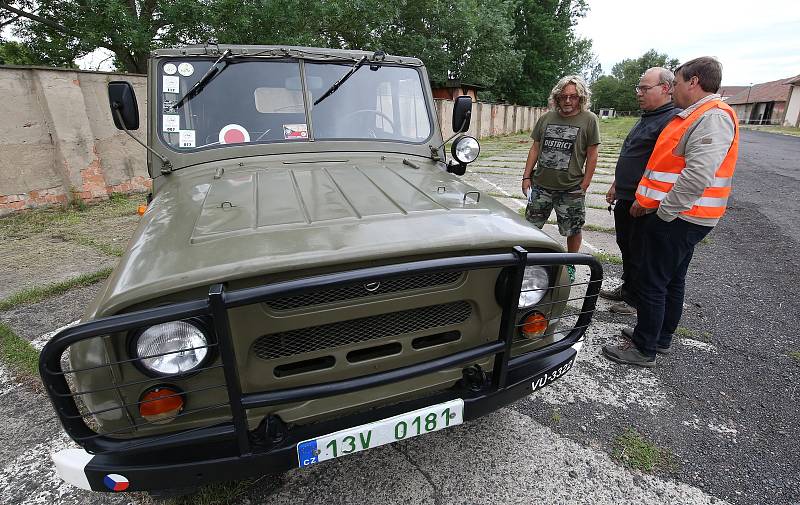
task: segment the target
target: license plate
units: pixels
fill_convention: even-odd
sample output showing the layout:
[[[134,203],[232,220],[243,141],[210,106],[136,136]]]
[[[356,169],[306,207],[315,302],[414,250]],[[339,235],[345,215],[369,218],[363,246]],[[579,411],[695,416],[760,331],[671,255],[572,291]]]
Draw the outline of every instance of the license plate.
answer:
[[[317,463],[428,433],[440,430],[463,423],[463,413],[464,403],[462,399],[457,399],[427,407],[378,421],[298,443],[297,448],[299,467],[303,468]]]
[[[577,355],[577,352],[572,358],[538,377],[533,380],[532,385],[532,393],[550,384],[564,375],[572,368],[575,359]]]

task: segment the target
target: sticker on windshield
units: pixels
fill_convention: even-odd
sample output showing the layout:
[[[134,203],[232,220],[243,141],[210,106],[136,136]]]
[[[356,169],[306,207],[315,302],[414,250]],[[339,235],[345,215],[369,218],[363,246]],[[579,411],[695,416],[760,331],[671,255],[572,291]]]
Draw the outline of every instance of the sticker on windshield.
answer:
[[[195,147],[195,130],[179,130],[179,147],[184,148],[191,148]]]
[[[180,63],[177,68],[178,72],[182,75],[187,77],[192,75],[194,72],[194,68],[192,64],[191,63],[183,62],[185,63]]]
[[[240,125],[236,124],[229,124],[222,128],[219,134],[219,144],[237,144],[250,142],[250,137],[248,131]]]
[[[284,135],[285,140],[305,139],[309,138],[308,137],[307,124],[290,124],[288,125],[283,125]]]
[[[163,82],[162,91],[165,93],[179,93],[180,79],[176,76],[163,76]]]
[[[164,133],[165,132],[178,132],[180,128],[180,115],[163,115],[162,118],[163,118],[162,123]]]
[[[175,64],[171,63],[166,63],[163,67],[163,71],[164,73],[169,75],[173,75],[177,72],[177,68]]]

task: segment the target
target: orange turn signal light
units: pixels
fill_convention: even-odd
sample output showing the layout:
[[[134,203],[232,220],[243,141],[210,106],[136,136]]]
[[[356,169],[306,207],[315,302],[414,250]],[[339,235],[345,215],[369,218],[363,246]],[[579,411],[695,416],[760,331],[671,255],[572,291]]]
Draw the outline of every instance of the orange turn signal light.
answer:
[[[142,216],[146,211],[147,209],[147,205],[142,204],[138,206],[137,211],[138,215]]]
[[[521,331],[523,337],[531,339],[541,336],[547,329],[549,322],[543,314],[539,312],[533,312],[525,317],[522,322]]]
[[[139,410],[141,416],[148,421],[160,424],[172,421],[184,408],[184,400],[181,392],[176,389],[168,387],[156,387],[144,393],[140,399]]]

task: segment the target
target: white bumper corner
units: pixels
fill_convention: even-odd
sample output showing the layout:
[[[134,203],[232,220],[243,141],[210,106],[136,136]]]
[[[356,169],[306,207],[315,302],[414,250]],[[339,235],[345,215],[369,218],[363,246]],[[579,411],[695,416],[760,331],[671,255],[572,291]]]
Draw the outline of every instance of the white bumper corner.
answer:
[[[92,490],[84,470],[87,465],[92,459],[93,455],[82,449],[66,449],[52,454],[52,459],[55,465],[57,474],[63,480],[68,483],[83,489]]]

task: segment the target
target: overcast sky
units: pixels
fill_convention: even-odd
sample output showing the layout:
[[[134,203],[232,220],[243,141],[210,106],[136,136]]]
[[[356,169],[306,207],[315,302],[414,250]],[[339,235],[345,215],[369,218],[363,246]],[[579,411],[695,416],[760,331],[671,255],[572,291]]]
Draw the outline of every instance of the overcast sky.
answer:
[[[796,0],[779,0],[739,1],[673,0],[665,2],[656,0],[589,0],[590,12],[577,24],[578,35],[593,39],[593,51],[602,65],[604,73],[608,74],[614,64],[626,58],[637,58],[651,48],[684,62],[698,56],[709,55],[717,57],[723,64],[723,85],[746,85],[790,77],[800,74],[800,2]]]

